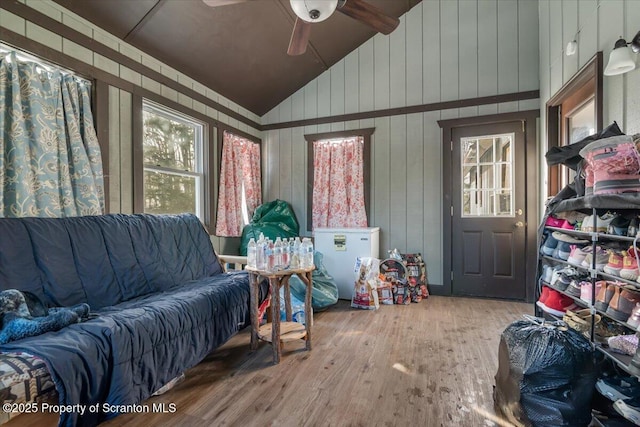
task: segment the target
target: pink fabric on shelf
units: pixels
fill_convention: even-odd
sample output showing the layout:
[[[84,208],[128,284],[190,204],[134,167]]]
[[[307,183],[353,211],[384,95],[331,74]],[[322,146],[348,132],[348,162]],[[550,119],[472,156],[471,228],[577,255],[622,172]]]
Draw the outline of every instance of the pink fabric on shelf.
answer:
[[[326,227],[367,227],[367,220],[364,199],[364,180],[363,176],[364,156],[364,139],[360,137],[346,138],[342,142],[328,141],[314,141],[313,145],[314,153],[314,176],[312,222],[313,228]]]
[[[225,131],[223,137],[223,142],[216,227],[216,236],[240,236],[244,225],[242,217],[243,193],[246,201],[246,209],[250,220],[255,209],[261,204],[260,151],[260,145],[249,140]]]

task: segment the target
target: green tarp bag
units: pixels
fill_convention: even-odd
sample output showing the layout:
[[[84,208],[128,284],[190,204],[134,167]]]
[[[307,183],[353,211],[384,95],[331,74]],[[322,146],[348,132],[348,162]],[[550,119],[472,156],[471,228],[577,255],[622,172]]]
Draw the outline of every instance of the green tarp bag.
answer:
[[[275,241],[276,237],[287,238],[299,236],[299,225],[294,212],[291,206],[288,202],[277,199],[273,201],[265,203],[256,208],[250,223],[243,228],[240,247],[240,255],[246,256],[248,243],[252,237],[257,242],[261,233],[265,236]]]

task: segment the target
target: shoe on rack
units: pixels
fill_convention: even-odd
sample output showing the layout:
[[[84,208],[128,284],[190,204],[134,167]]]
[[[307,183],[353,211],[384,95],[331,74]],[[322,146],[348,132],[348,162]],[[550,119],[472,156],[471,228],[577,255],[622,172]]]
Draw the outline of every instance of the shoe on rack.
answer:
[[[621,215],[616,215],[610,223],[607,230],[607,234],[622,236],[627,236],[628,230],[630,223],[630,219],[625,217]]]
[[[596,224],[594,228],[594,216],[590,215],[584,218],[581,227],[581,231],[588,232],[606,232],[610,224],[614,217],[611,213],[607,213],[599,217],[596,214]]]
[[[608,249],[609,257],[608,262],[603,269],[605,273],[618,276],[623,266],[623,258],[622,254],[618,251],[613,249]]]
[[[627,324],[636,329],[640,326],[640,303],[636,303],[636,305],[633,309],[631,314],[627,321]]]
[[[633,310],[638,302],[640,302],[640,292],[619,286],[615,288],[614,293],[607,307],[606,314],[617,320],[624,322],[630,317]]]
[[[609,256],[606,251],[599,246],[596,247],[595,257],[596,261],[595,266],[596,271],[603,271],[604,267],[608,262]],[[592,268],[593,250],[591,246],[589,246],[582,249],[587,254],[585,258],[581,264],[581,267],[586,268]]]
[[[543,272],[541,276],[542,281],[546,284],[550,284],[552,282],[553,276],[555,272],[562,269],[562,265],[551,266],[553,265],[543,265]]]
[[[542,286],[540,297],[536,303],[537,306],[543,310],[547,309],[546,308],[545,302],[546,302],[549,296],[550,287],[546,286]]]
[[[553,289],[549,289],[549,293],[543,305],[539,307],[544,311],[559,317],[563,316],[567,310],[574,310],[578,308],[571,297],[564,295],[557,291]]]
[[[585,281],[581,287],[580,299],[586,303],[591,304],[592,298],[592,283],[589,281]],[[601,291],[602,286],[606,286],[606,281],[598,281],[595,283],[596,289],[596,295]]]
[[[568,286],[565,291],[568,294],[577,298],[580,298],[582,291],[582,286],[584,286],[587,284],[591,284],[590,282],[582,280],[574,279],[573,278]]]
[[[552,235],[558,242],[557,245],[552,254],[553,257],[558,259],[567,260],[570,254],[571,250],[571,245],[584,246],[590,243],[586,240],[578,239],[563,233],[559,232],[553,232]]]
[[[619,282],[610,282],[606,281],[600,289],[596,296],[595,305],[594,305],[597,310],[604,312],[606,311],[611,300],[616,290],[623,283]]]
[[[614,407],[616,411],[626,419],[630,421],[636,425],[636,426],[640,426],[640,398],[633,398],[631,399],[620,399],[614,402]]]
[[[611,401],[622,400],[640,397],[640,382],[637,377],[625,376],[613,376],[615,377],[603,378],[598,379],[596,383],[596,390],[602,395]]]
[[[567,259],[567,263],[577,266],[581,266],[583,262],[587,255],[586,251],[576,245],[570,245],[571,250],[569,256]]]
[[[576,270],[570,267],[566,267],[561,270],[558,278],[553,284],[554,288],[561,291],[565,291],[569,286],[572,280],[578,279],[581,277]]]
[[[636,352],[638,348],[638,338],[637,334],[632,334],[628,335],[621,335],[610,337],[607,340],[608,345],[611,350],[617,353],[633,356]]]
[[[546,238],[542,246],[541,245],[541,250],[542,254],[548,256],[552,256],[558,244],[558,240],[550,233],[548,234],[547,234]]]
[[[637,248],[632,246],[626,251],[622,251],[623,259],[623,266],[619,273],[620,277],[630,280],[636,280],[639,274],[638,267],[638,259]]]

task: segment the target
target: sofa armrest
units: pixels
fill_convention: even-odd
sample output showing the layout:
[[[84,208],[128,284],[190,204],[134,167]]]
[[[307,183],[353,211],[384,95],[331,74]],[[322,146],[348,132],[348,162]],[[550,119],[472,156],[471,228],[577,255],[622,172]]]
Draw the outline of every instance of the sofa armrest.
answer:
[[[247,256],[230,255],[218,254],[218,257],[223,266],[225,271],[236,270],[243,270],[247,263]]]

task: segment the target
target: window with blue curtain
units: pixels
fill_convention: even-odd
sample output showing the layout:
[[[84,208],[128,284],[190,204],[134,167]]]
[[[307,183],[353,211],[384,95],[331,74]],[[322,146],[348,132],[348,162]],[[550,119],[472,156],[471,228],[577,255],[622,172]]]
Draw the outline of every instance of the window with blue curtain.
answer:
[[[91,83],[72,74],[28,59],[13,51],[8,52],[0,50],[0,217],[65,217],[102,214],[104,210],[104,194],[102,160],[91,109]]]

